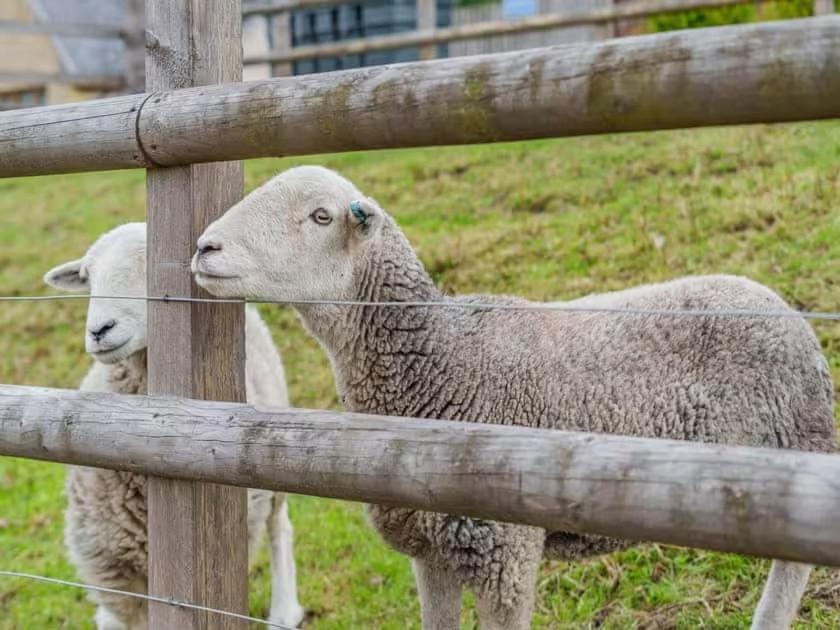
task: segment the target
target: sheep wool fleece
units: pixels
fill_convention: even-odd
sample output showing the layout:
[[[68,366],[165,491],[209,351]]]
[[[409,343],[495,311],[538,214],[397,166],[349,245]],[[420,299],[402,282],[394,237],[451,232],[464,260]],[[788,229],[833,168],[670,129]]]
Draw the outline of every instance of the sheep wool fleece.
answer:
[[[349,410],[372,413],[756,446],[822,451],[835,450],[832,385],[828,367],[812,329],[800,317],[696,317],[585,312],[534,312],[421,307],[417,308],[299,306],[302,320],[329,352],[342,398]],[[385,506],[370,506],[370,518],[381,535],[395,549],[454,574],[501,613],[523,599],[533,598],[533,575],[542,556],[574,559],[629,546],[628,542]],[[750,280],[729,275],[686,278],[577,300],[571,305],[664,310],[790,310],[774,292]],[[439,301],[528,304],[519,298],[492,296],[445,298],[433,283],[398,226],[386,214],[381,233],[354,271],[354,299],[372,301]]]
[[[66,483],[68,505],[65,517],[65,542],[71,562],[84,582],[114,589],[143,593],[147,592],[147,562],[148,554],[146,476],[134,473],[68,465]],[[284,382],[274,382],[277,376],[283,377],[282,364],[274,348],[269,331],[255,309],[246,310],[246,343],[249,351],[246,367],[247,400],[278,406],[289,406]],[[114,364],[106,364],[95,361],[80,386],[81,391],[147,394],[147,351],[141,350]],[[147,607],[143,600],[91,590],[91,599],[108,609],[98,608],[96,615],[97,627],[136,630],[148,628]],[[248,489],[248,558],[253,558],[269,518],[284,500],[282,493]]]

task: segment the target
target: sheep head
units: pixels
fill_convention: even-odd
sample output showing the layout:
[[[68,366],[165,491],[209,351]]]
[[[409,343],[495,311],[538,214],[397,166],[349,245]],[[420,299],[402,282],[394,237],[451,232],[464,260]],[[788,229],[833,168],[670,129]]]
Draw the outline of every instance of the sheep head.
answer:
[[[118,227],[100,237],[88,250],[82,258],[56,266],[45,274],[44,282],[59,290],[95,295],[146,296],[146,229],[144,223],[130,223]],[[115,363],[147,347],[147,309],[145,300],[120,300],[91,298],[88,309],[85,336],[85,350],[102,363]]]
[[[216,296],[293,300],[347,299],[351,297],[354,270],[379,235],[385,214],[373,200],[363,196],[353,184],[333,171],[321,167],[305,166],[285,171],[248,195],[208,227],[197,243],[197,251],[192,261],[192,269],[197,283]]]

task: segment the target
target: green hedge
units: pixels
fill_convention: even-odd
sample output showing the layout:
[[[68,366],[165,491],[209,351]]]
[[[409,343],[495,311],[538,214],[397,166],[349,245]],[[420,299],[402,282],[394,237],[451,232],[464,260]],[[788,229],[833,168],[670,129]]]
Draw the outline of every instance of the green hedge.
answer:
[[[785,19],[811,16],[813,12],[813,0],[783,0],[760,5],[746,5],[691,11],[675,14],[662,15],[650,19],[650,29],[655,32],[724,25],[750,22],[760,20]],[[835,5],[840,5],[839,1],[835,0]]]
[[[750,22],[758,20],[785,19],[811,16],[813,12],[813,0],[779,0],[759,6],[750,5],[691,11],[681,13],[658,16],[650,20],[650,30],[655,32]],[[455,6],[459,7],[498,3],[501,0],[455,0]],[[840,12],[840,0],[835,0],[836,11]]]

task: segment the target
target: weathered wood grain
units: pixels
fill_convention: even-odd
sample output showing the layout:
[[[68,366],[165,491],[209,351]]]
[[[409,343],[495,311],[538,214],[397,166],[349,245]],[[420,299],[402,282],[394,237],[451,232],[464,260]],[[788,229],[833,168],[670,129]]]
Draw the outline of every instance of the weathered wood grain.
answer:
[[[240,404],[157,397],[141,397],[1,385],[0,390],[0,455],[64,462],[345,499],[372,502],[537,525],[552,530],[574,531],[840,566],[840,530],[830,525],[840,521],[840,456],[502,426],[307,410],[273,410]]]
[[[772,23],[676,32],[597,43],[382,67],[202,89],[191,94],[163,94],[160,103],[148,102],[140,121],[140,132],[146,143],[158,147],[148,152],[160,164],[207,161],[223,146],[230,158],[413,146],[428,146],[711,125],[840,117],[840,18],[832,17]]]
[[[290,62],[308,59],[357,54],[415,46],[420,46],[425,49],[441,44],[502,35],[538,32],[566,26],[610,22],[620,19],[639,18],[658,14],[753,3],[755,0],[637,0],[630,3],[599,9],[591,9],[569,13],[546,13],[513,20],[498,20],[436,29],[434,21],[430,21],[424,12],[418,11],[418,30],[388,35],[347,40],[335,43],[301,46],[288,50],[271,51],[264,55],[254,55],[244,58],[245,65],[270,62]]]
[[[0,171],[7,171],[9,175],[65,172],[100,170],[115,168],[143,167],[147,165],[142,150],[137,146],[135,128],[138,110],[146,97],[144,93],[71,104],[13,110],[0,113]]]
[[[682,31],[596,43],[369,68],[340,72],[156,93],[146,100],[135,124],[147,158],[165,166],[232,159],[370,149],[460,144],[717,125],[814,120],[840,117],[840,15],[816,18]],[[94,103],[21,112],[0,112],[0,177],[136,167],[141,144],[126,134],[126,115],[114,115],[112,99]],[[109,140],[108,151],[97,152],[97,135]],[[94,122],[79,118],[82,111],[87,116],[103,115]],[[84,129],[90,136],[86,142],[79,138]]]
[[[149,592],[154,595],[177,598],[239,613],[247,613],[247,556],[246,497],[244,489],[196,481],[151,477],[148,483],[149,558]],[[241,305],[149,302],[149,393],[238,401],[245,400],[244,309]],[[206,295],[192,283],[189,263],[198,237],[210,223],[241,197],[243,188],[241,163],[189,165],[148,171],[147,179],[148,229],[148,287],[151,295]],[[146,0],[147,37],[146,78],[149,90],[168,90],[241,79],[241,21],[239,0]],[[150,628],[245,629],[243,621],[152,603],[149,612]]]

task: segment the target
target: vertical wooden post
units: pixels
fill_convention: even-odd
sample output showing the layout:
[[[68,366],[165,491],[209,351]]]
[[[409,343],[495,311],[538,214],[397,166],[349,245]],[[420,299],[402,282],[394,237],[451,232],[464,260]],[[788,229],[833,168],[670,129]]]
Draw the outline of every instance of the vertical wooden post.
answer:
[[[264,14],[251,14],[243,17],[242,26],[242,47],[245,58],[255,56],[264,55],[270,51],[269,16]],[[250,64],[243,69],[242,80],[246,81],[261,80],[271,78],[272,74],[272,68],[270,63],[262,63],[258,64]]]
[[[246,490],[224,486],[151,478],[148,485],[149,557],[149,590],[152,595],[177,598],[239,613],[247,611],[247,565]],[[243,402],[245,395],[244,309],[241,305],[149,302],[149,393]],[[192,281],[189,267],[196,240],[207,224],[241,198],[243,188],[242,163],[230,162],[155,169],[147,171],[148,239],[148,290],[150,295],[207,296]],[[146,0],[147,55],[146,60],[146,90],[152,92],[241,79],[241,0]],[[150,602],[150,629],[245,629],[241,621]]]
[[[609,39],[617,37],[618,27],[618,20],[612,20],[603,25],[603,39]],[[617,5],[616,0],[606,0],[603,4],[605,8],[613,9]]]
[[[814,15],[816,16],[833,14],[835,11],[834,0],[814,0]]]
[[[269,19],[269,29],[271,33],[272,49],[283,52],[289,52],[292,48],[292,32],[291,28],[292,20],[292,12],[290,10],[279,13],[272,14]],[[293,64],[289,62],[272,64],[272,76],[278,77],[285,76],[291,76],[293,73]]]
[[[130,94],[145,92],[145,0],[123,0],[124,59],[125,81],[125,92]]]
[[[416,8],[417,20],[417,29],[421,31],[437,29],[437,0],[417,0]],[[434,59],[436,56],[437,45],[425,45],[420,47],[420,60],[426,60]]]

